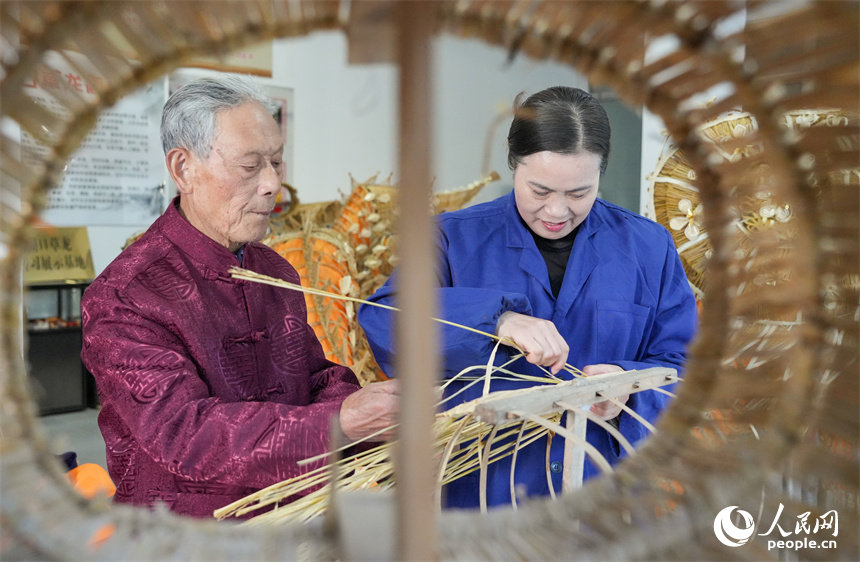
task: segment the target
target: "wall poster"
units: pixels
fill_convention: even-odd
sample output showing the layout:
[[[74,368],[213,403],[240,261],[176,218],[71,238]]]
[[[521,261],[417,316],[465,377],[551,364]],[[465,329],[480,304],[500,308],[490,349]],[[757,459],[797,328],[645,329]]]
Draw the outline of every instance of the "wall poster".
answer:
[[[57,186],[49,193],[46,207],[40,218],[47,223],[58,226],[72,226],[149,225],[159,216],[166,204],[164,190],[166,175],[160,141],[160,116],[166,97],[165,80],[160,79],[123,98],[115,105],[102,111],[95,126],[69,160]],[[57,100],[73,94],[90,103],[97,103],[96,89],[103,79],[79,52],[50,53],[26,85],[29,94],[48,110],[59,114],[66,110]],[[22,131],[22,161],[36,167],[50,150]]]

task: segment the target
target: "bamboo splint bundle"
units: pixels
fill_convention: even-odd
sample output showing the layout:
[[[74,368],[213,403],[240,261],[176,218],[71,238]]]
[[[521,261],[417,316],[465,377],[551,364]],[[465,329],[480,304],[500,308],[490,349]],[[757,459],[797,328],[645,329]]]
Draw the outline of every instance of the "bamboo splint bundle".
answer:
[[[480,500],[482,511],[486,512],[486,468],[488,464],[511,455],[514,459],[511,471],[515,470],[517,450],[547,435],[560,434],[584,452],[576,462],[566,454],[567,469],[581,485],[585,452],[604,473],[613,471],[606,459],[585,440],[585,420],[589,419],[609,432],[631,457],[636,451],[618,429],[583,408],[599,400],[612,400],[652,434],[656,429],[635,411],[614,399],[618,396],[651,389],[675,396],[659,387],[678,382],[677,373],[671,369],[659,368],[594,376],[585,379],[582,372],[566,364],[565,370],[578,379],[564,383],[547,373],[547,378],[528,377],[492,365],[492,359],[488,365],[468,368],[446,383],[459,379],[471,381],[470,385],[483,381],[484,392],[481,398],[454,407],[438,415],[433,429],[441,461],[436,492],[437,505],[441,507],[441,486],[476,470],[481,470]],[[220,518],[232,516],[244,517],[259,509],[276,508],[253,518],[254,524],[280,523],[309,520],[325,512],[332,490],[326,484],[332,477],[332,467],[323,467],[264,489],[217,511],[215,515]],[[349,474],[336,480],[337,490],[346,491],[365,489],[387,490],[393,486],[393,468],[390,456],[391,444],[387,443],[339,461],[335,470]],[[230,272],[236,278],[344,301],[358,302],[393,310],[397,309],[349,296],[306,287],[235,267]],[[541,385],[557,386],[488,393],[490,378],[500,375]],[[573,433],[559,424],[561,414],[566,411],[580,421],[577,432]],[[473,332],[478,330],[440,319],[434,320]],[[486,371],[481,378],[469,374],[478,369]],[[551,497],[556,495],[546,467]],[[517,505],[512,478],[511,496],[515,509]],[[708,435],[709,428],[695,428],[700,435]],[[501,343],[495,335],[478,332],[497,340],[497,346]],[[518,436],[514,442],[507,441],[515,432]],[[660,485],[678,485],[669,482]]]
[[[475,471],[481,471],[480,503],[486,512],[486,469],[489,464],[513,455],[512,473],[516,467],[516,455],[518,450],[547,435],[558,434],[575,442],[603,472],[612,472],[610,465],[597,450],[586,442],[584,432],[575,435],[561,425],[561,413],[586,416],[607,429],[630,455],[636,454],[633,447],[616,428],[586,410],[592,403],[675,383],[679,380],[673,369],[656,368],[643,371],[620,372],[563,382],[551,379],[541,379],[547,386],[537,386],[516,390],[494,392],[437,414],[433,429],[437,456],[440,460],[436,493],[436,504],[441,510],[441,486]],[[391,452],[396,443],[385,443],[259,491],[216,511],[217,518],[245,517],[258,510],[267,510],[249,520],[248,525],[265,525],[307,521],[325,513],[332,493],[364,489],[387,490],[395,485]],[[653,427],[627,406],[620,406],[652,432]],[[341,474],[336,480],[336,492],[329,485],[335,469]],[[566,466],[567,471],[579,471],[580,482],[582,466]],[[555,496],[547,465],[546,470],[551,492]],[[517,508],[516,493],[512,488],[513,507]],[[487,368],[487,376],[493,376],[494,368]],[[294,500],[284,505],[279,504],[288,500]]]

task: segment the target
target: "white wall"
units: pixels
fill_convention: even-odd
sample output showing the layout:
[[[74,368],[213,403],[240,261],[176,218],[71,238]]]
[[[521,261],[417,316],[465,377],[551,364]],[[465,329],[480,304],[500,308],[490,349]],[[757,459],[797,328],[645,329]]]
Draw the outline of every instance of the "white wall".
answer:
[[[656,220],[653,201],[653,194],[651,190],[651,181],[650,177],[654,172],[660,158],[666,137],[665,124],[661,117],[643,108],[642,115],[642,146],[641,159],[640,214],[652,219]]]
[[[306,37],[276,41],[273,46],[273,76],[269,83],[294,89],[294,125],[293,180],[301,202],[316,202],[340,198],[340,192],[348,194],[351,188],[350,173],[357,181],[364,181],[378,172],[384,179],[394,170],[397,159],[396,147],[397,107],[397,74],[395,65],[385,64],[351,66],[347,64],[347,42],[343,32],[316,32]]]
[[[341,32],[320,32],[304,38],[277,41],[274,46],[275,66],[271,83],[295,89],[294,183],[302,202],[324,201],[339,197],[339,191],[349,193],[349,175],[360,181],[378,173],[382,180],[392,174],[397,181],[398,72],[392,64],[347,65],[347,41]],[[555,63],[536,62],[520,57],[508,65],[506,51],[477,41],[445,35],[434,39],[433,109],[434,139],[433,151],[434,189],[447,190],[466,185],[480,177],[487,131],[494,118],[502,111],[509,109],[516,94],[524,90],[530,93],[555,85],[587,86],[585,79],[569,67]],[[508,118],[493,136],[491,168],[507,178],[505,139],[509,122]]]
[[[304,38],[277,41],[274,45],[275,66],[270,83],[295,89],[294,183],[302,202],[324,201],[339,197],[339,191],[349,193],[349,175],[361,182],[378,172],[381,180],[392,174],[397,181],[397,68],[391,64],[347,65],[347,41],[341,32],[320,32]],[[521,91],[534,92],[553,85],[587,86],[585,79],[569,67],[555,63],[535,62],[521,56],[508,65],[506,51],[477,41],[444,35],[434,39],[433,95],[434,151],[433,155],[434,189],[447,190],[466,185],[480,177],[488,129],[496,116],[510,108],[514,97]],[[505,139],[509,122],[508,118],[496,131],[492,144],[491,167],[507,179]]]
[[[276,41],[273,46],[273,77],[260,79],[265,83],[294,89],[294,123],[293,182],[302,203],[335,199],[351,190],[350,175],[360,182],[376,174],[383,180],[396,171],[397,153],[397,69],[391,64],[348,65],[346,38],[341,32],[317,32],[306,37]],[[466,185],[480,177],[488,129],[496,116],[510,108],[513,99],[519,91],[533,92],[546,87],[560,84],[586,87],[586,80],[568,67],[555,63],[535,62],[521,56],[508,65],[506,51],[477,41],[441,35],[434,43],[434,189],[447,190]],[[127,238],[143,230],[143,226],[127,227],[91,227],[89,231],[97,275],[116,256]],[[498,171],[503,179],[487,188],[477,200],[487,200],[511,189],[506,163],[505,139],[509,118],[496,129],[492,140],[490,169]],[[212,72],[191,69],[192,74],[206,75]]]
[[[337,199],[351,190],[350,175],[360,182],[378,173],[381,180],[396,172],[397,154],[397,69],[391,64],[347,65],[347,40],[341,32],[316,32],[306,37],[276,41],[273,46],[273,78],[260,78],[263,83],[294,89],[293,182],[301,202],[313,202]],[[466,185],[480,177],[487,131],[494,118],[511,107],[514,98],[521,90],[530,93],[555,85],[587,86],[585,79],[567,66],[548,62],[536,62],[520,55],[509,65],[506,51],[477,41],[441,35],[434,40],[434,156],[435,190],[447,190]],[[144,226],[119,227],[89,227],[96,275],[118,254],[127,237],[145,230]],[[487,200],[507,191],[512,185],[506,163],[505,139],[510,119],[506,118],[493,135],[490,168],[500,173],[503,179],[490,185],[476,201]],[[193,74],[212,75],[210,71],[189,69]]]
[[[520,54],[509,64],[506,50],[476,40],[444,35],[436,38],[434,48],[434,152],[435,190],[448,190],[463,186],[480,178],[486,145],[487,133],[495,118],[501,114],[505,117],[495,129],[489,144],[491,158],[487,169],[499,172],[503,179],[487,186],[474,202],[491,199],[513,188],[507,164],[506,138],[511,119],[509,112],[516,95],[524,91],[528,95],[548,87],[563,85],[587,89],[588,85],[585,78],[568,66],[553,62],[534,61]]]

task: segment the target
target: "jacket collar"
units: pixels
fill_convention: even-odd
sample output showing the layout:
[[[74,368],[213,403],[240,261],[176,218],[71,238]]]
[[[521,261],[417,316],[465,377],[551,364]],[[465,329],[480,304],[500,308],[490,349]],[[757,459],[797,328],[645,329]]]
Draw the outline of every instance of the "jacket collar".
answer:
[[[532,236],[523,222],[517,210],[515,196],[513,190],[506,196],[506,225],[507,247],[520,252],[518,267],[530,277],[538,281],[547,293],[551,295],[551,289],[545,261],[540,253]]]
[[[556,305],[556,313],[566,314],[599,261],[592,239],[599,230],[607,226],[601,214],[602,202],[597,200],[581,226],[573,247]],[[508,248],[520,250],[519,268],[539,282],[550,297],[552,294],[545,262],[538,249],[531,234],[523,223],[517,210],[514,192],[512,191],[506,197],[507,216],[506,227]]]
[[[177,247],[189,256],[201,266],[201,271],[209,277],[223,277],[228,269],[239,264],[237,257],[226,248],[205,235],[184,218],[179,211],[180,196],[176,196],[158,221],[158,227],[161,233],[166,237]]]
[[[515,196],[513,190],[508,194],[503,196],[507,212],[507,245],[511,248],[527,248],[535,245],[531,234],[524,225],[517,209]],[[596,207],[602,207],[602,200],[597,199],[589,214],[583,222],[577,236],[577,242],[581,237],[589,239],[602,228],[607,225],[599,210],[595,212]]]

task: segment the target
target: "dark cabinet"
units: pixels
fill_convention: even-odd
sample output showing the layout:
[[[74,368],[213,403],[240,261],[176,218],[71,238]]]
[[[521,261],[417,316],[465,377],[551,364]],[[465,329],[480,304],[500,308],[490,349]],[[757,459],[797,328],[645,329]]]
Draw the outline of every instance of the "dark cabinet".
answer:
[[[92,377],[83,366],[80,357],[82,342],[80,300],[87,283],[29,285],[25,290],[25,313],[28,340],[27,353],[31,387],[41,415],[46,415],[79,410],[95,406],[95,392]]]

